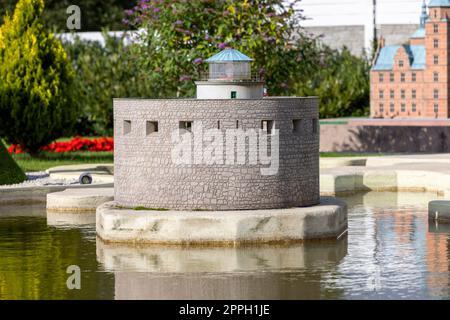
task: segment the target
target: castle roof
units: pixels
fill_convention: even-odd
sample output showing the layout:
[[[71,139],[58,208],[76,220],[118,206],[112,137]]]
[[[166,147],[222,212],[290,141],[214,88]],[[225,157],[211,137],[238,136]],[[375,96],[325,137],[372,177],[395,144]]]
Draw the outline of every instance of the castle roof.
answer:
[[[450,0],[431,0],[428,5],[428,7],[450,7]]]
[[[419,29],[415,31],[415,32],[411,37],[411,38],[416,39],[421,38],[425,38],[426,32],[424,28],[419,28]]]
[[[395,57],[399,49],[403,47],[408,55],[410,64],[412,70],[421,70],[425,69],[426,65],[426,51],[424,46],[418,45],[401,45],[403,46],[398,45],[396,46],[386,46],[382,48],[374,65],[372,70],[377,71],[384,71],[393,69]]]
[[[229,48],[228,48],[207,59],[206,62],[250,62],[254,60],[250,58],[244,54],[237,50]]]

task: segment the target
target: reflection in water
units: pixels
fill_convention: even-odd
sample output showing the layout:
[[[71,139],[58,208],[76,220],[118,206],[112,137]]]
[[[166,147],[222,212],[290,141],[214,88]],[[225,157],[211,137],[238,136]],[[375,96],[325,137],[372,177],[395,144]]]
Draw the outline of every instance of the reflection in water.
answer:
[[[313,299],[326,298],[321,290],[321,278],[323,273],[336,267],[347,251],[347,242],[345,238],[339,242],[281,247],[268,246],[260,247],[226,248],[179,248],[169,247],[147,248],[120,247],[105,244],[101,241],[97,241],[97,256],[107,270],[118,270],[115,274],[115,299]],[[340,293],[337,289],[330,298],[339,298]]]
[[[114,282],[113,275],[99,271],[99,266],[96,261],[95,250],[95,229],[92,225],[86,228],[66,228],[56,229],[47,225],[45,215],[45,206],[26,206],[22,207],[0,206],[0,299],[113,299]],[[80,266],[82,271],[81,282],[82,290],[68,290],[66,286],[67,274],[67,267],[74,264]]]
[[[338,242],[311,243],[286,247],[204,248],[123,247],[103,244],[95,238],[95,226],[80,216],[46,215],[45,208],[37,206],[0,206],[0,299],[80,299],[187,299],[291,299],[416,298],[437,299],[450,297],[450,226],[428,222],[427,202],[439,198],[434,194],[372,192],[343,198],[349,205],[349,231],[347,239]],[[74,263],[82,268],[82,289],[71,291],[66,288],[66,268]]]

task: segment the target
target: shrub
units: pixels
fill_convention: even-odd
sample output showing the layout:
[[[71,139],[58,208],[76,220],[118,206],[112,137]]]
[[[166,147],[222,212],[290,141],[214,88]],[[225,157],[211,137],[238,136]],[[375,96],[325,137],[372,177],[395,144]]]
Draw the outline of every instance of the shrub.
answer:
[[[12,158],[7,151],[2,141],[0,139],[0,185],[13,184],[20,183],[26,180],[26,176],[23,171]]]
[[[366,59],[353,56],[345,47],[342,51],[333,50],[326,48],[321,55],[318,56],[318,60],[314,67],[304,73],[294,85],[294,94],[302,96],[318,96],[320,101],[320,118],[330,118],[368,115],[370,102],[370,83],[369,79],[370,65]]]
[[[104,31],[105,46],[95,41],[82,41],[77,37],[73,43],[63,43],[70,57],[77,77],[75,93],[77,97],[77,104],[81,111],[77,120],[76,129],[78,135],[94,135],[111,136],[113,125],[113,98],[128,97],[151,97],[151,83],[133,59],[129,54],[129,48],[124,43],[124,39],[111,37]]]
[[[37,153],[40,147],[46,145],[57,138],[69,132],[76,118],[76,111],[74,107],[72,92],[72,86],[74,74],[66,53],[61,44],[53,35],[46,32],[42,16],[44,8],[43,0],[20,0],[17,4],[13,17],[6,16],[5,21],[0,30],[0,118],[2,122],[0,128],[0,136],[5,137],[8,142],[18,144],[26,151],[32,154]]]

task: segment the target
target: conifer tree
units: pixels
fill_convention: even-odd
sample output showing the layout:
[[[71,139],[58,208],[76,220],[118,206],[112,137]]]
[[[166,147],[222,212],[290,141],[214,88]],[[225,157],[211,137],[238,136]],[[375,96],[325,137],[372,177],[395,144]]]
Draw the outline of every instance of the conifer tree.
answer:
[[[74,75],[71,65],[60,41],[47,31],[44,25],[43,16],[44,4],[43,0],[21,0],[17,3],[13,16],[5,16],[4,23],[0,28],[0,137],[4,137],[10,143],[18,144],[27,152],[33,155],[38,153],[40,147],[45,145],[69,132],[75,121],[76,115],[75,104],[73,103],[72,90]]]
[[[22,182],[27,178],[23,171],[16,163],[12,158],[6,149],[1,140],[0,141],[0,185],[13,184]]]

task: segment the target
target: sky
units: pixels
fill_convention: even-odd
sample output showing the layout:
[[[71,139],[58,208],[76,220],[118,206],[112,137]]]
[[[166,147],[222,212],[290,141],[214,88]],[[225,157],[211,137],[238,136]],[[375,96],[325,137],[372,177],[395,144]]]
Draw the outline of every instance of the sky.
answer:
[[[303,26],[318,26],[341,25],[362,25],[371,24],[373,19],[373,0],[301,0],[301,6],[304,10],[304,14],[310,19],[303,22]],[[423,0],[377,0],[377,24],[418,24]]]

